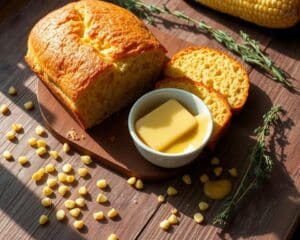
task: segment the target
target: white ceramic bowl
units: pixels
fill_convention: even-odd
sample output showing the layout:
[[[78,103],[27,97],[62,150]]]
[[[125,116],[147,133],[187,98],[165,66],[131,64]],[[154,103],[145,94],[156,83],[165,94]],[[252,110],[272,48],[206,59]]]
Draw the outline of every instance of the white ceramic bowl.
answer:
[[[129,114],[128,121],[128,126],[130,134],[132,138],[137,149],[144,158],[153,164],[161,167],[170,168],[175,168],[180,167],[189,163],[193,161],[201,152],[209,140],[213,130],[213,122],[211,114],[207,106],[203,102],[203,101],[193,94],[189,92],[183,90],[172,88],[164,88],[149,92],[144,95],[137,100],[132,107]],[[174,154],[168,153],[163,153],[155,150],[144,144],[142,140],[138,136],[135,130],[135,124],[137,120],[145,115],[151,111],[171,98],[179,101],[184,106],[195,116],[199,114],[204,114],[208,116],[210,120],[209,121],[207,132],[202,145],[195,149],[187,152],[178,153]]]

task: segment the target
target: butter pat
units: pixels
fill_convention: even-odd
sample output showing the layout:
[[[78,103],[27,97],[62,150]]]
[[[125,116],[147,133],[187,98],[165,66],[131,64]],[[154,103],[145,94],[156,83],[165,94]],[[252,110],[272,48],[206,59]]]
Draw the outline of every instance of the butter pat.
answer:
[[[137,121],[135,127],[136,127],[136,131],[139,136],[145,144],[158,151],[162,151],[163,150],[172,144],[181,137],[193,129],[197,126],[197,122],[194,116],[185,109],[176,99],[171,99],[166,102],[155,109]]]

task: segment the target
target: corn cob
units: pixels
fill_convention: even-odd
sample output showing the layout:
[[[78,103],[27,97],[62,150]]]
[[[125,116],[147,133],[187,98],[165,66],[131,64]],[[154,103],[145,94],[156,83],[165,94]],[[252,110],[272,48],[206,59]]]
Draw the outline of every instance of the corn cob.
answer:
[[[300,0],[220,0],[194,0],[197,2],[224,13],[232,15],[261,26],[272,28],[285,28],[290,27],[294,25],[299,21],[300,17]]]

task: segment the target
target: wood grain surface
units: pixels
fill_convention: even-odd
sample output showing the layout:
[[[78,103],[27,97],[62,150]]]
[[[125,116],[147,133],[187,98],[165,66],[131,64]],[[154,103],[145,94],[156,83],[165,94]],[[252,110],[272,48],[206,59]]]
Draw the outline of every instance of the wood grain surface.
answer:
[[[210,221],[223,202],[205,199],[199,177],[203,173],[211,174],[212,168],[207,160],[186,171],[192,176],[193,185],[185,185],[179,176],[156,183],[146,182],[144,190],[138,191],[128,185],[125,178],[98,163],[89,167],[90,175],[88,179],[79,179],[71,186],[72,192],[67,198],[74,199],[78,197],[77,188],[83,185],[88,187],[90,194],[87,198],[87,205],[81,217],[86,223],[86,227],[80,232],[71,227],[74,220],[70,215],[67,221],[61,223],[55,220],[55,210],[64,209],[63,203],[66,198],[59,196],[56,190],[52,197],[54,204],[51,208],[46,209],[40,205],[41,193],[46,178],[37,185],[31,180],[32,173],[50,162],[54,164],[59,172],[65,163],[71,163],[75,169],[82,166],[78,153],[65,154],[62,150],[62,144],[48,132],[43,138],[47,141],[50,149],[58,150],[62,158],[58,162],[46,156],[42,159],[36,155],[35,150],[28,146],[27,139],[35,135],[35,127],[43,123],[36,99],[37,79],[26,65],[23,58],[26,51],[26,44],[28,33],[37,20],[50,11],[65,4],[67,0],[24,0],[10,6],[9,1],[0,2],[1,15],[0,32],[0,104],[7,103],[11,112],[7,115],[0,115],[0,154],[5,150],[10,150],[15,158],[11,162],[0,158],[0,239],[106,239],[108,235],[114,232],[122,239],[181,239],[289,239],[298,223],[300,207],[299,189],[300,183],[300,164],[299,160],[300,150],[300,96],[290,92],[268,78],[258,70],[246,65],[251,81],[251,88],[249,98],[243,111],[235,117],[227,133],[220,141],[214,154],[220,158],[225,170],[236,166],[241,173],[247,164],[247,154],[254,141],[253,131],[262,121],[261,117],[274,104],[281,104],[286,112],[268,141],[271,152],[276,161],[274,172],[270,181],[261,189],[250,194],[235,216],[231,226],[227,230],[211,226]],[[291,75],[296,86],[300,87],[300,46],[299,25],[290,30],[267,30],[194,4],[189,1],[168,1],[169,8],[185,11],[191,17],[204,20],[211,25],[226,31],[239,40],[239,30],[243,30],[261,42],[262,46],[275,62]],[[205,45],[227,51],[223,47],[203,33],[173,18],[165,16],[157,16],[156,21],[158,29],[197,45]],[[159,229],[159,222],[169,216],[171,208],[177,208],[180,212],[180,224],[173,226],[168,233]],[[96,187],[96,181],[104,177],[109,183],[109,188],[104,191],[110,200],[108,205],[95,204],[95,197],[101,190]],[[106,212],[114,206],[120,213],[119,219],[96,222],[92,217],[93,212],[101,210]],[[199,200],[207,200],[211,206],[205,214],[205,224],[201,225],[194,223],[192,216],[198,209]],[[6,140],[5,135],[15,121],[24,125],[24,132],[17,135],[17,140],[13,142]],[[161,204],[157,202],[157,195],[164,194],[169,185],[176,187],[180,193],[176,196],[167,198],[167,203]],[[38,219],[41,214],[48,214],[51,222],[45,226],[39,226]],[[23,155],[29,156],[30,164],[21,168],[16,159]],[[34,102],[36,108],[30,112],[24,109],[23,104],[29,100]],[[12,85],[16,87],[18,94],[14,96],[7,95],[7,90]],[[154,4],[162,4],[167,2],[160,0],[148,0]],[[233,181],[234,185],[238,184],[238,179]]]

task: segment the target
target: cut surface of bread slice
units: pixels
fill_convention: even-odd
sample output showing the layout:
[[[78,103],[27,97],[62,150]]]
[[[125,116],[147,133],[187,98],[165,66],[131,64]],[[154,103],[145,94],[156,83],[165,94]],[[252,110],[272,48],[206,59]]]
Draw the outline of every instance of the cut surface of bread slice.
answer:
[[[178,78],[186,77],[196,82],[201,82],[201,83],[211,87],[225,96],[233,112],[239,112],[247,100],[249,88],[249,81],[248,74],[240,63],[226,54],[218,50],[205,47],[191,47],[182,50],[173,56],[165,68],[165,74],[167,77]]]
[[[231,112],[230,107],[225,98],[221,94],[209,87],[201,83],[192,81],[188,79],[184,78],[166,78],[156,83],[156,88],[176,88],[184,90],[192,93],[197,96],[206,104],[210,111],[213,117],[214,129],[209,144],[209,148],[213,149],[217,141],[227,128],[229,125],[231,117]]]

